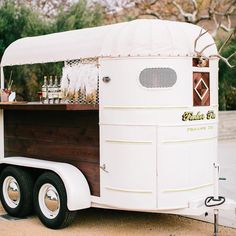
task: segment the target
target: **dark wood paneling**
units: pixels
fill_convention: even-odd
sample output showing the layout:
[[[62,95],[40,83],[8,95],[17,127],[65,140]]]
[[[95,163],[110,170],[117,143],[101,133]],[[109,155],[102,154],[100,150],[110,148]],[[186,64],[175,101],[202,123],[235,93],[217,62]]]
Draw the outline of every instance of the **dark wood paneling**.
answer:
[[[64,103],[58,104],[48,104],[36,103],[18,102],[3,102],[1,103],[0,104],[0,109],[11,110],[44,110],[42,111],[49,110],[56,110],[61,111],[65,110],[69,111],[78,110],[98,110],[99,108],[99,106],[98,105],[88,104],[62,104]]]
[[[192,66],[195,67],[209,67],[209,60],[208,59],[200,58],[193,58],[192,61]]]
[[[193,106],[209,106],[210,104],[210,83],[209,72],[193,72]]]
[[[80,169],[88,180],[92,194],[96,196],[100,195],[99,145],[99,116],[97,110],[89,111],[58,111],[48,110],[44,111],[38,110],[4,110],[4,129],[5,155],[6,157],[15,156],[21,156],[46,160],[64,162],[69,163]]]

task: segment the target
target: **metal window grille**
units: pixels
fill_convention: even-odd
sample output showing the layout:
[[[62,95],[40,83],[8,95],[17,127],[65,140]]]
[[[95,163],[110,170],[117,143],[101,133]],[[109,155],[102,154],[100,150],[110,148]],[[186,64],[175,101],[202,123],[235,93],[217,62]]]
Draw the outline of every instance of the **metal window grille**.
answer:
[[[86,82],[81,88],[73,87],[77,84],[76,80],[81,79],[81,78],[78,78],[80,74],[75,75],[75,72],[79,73],[79,70],[82,65],[87,65],[92,64],[98,67],[98,58],[83,58],[85,59],[80,59],[65,61],[64,68],[65,69],[70,68],[74,70],[73,74],[71,75],[68,71],[64,74],[62,79],[64,83],[63,84],[62,89],[66,95],[68,101],[72,103],[87,104],[99,104],[99,76],[92,78],[97,81],[96,82],[96,86],[95,91],[93,91],[89,95],[86,86]],[[86,79],[82,78],[82,80]]]
[[[98,65],[98,58],[85,58],[81,59],[77,59],[73,60],[65,61],[65,66],[74,66],[82,64],[94,64]]]
[[[177,75],[175,71],[173,69],[169,68],[146,68],[140,73],[139,80],[142,86],[146,87],[147,88],[167,88],[171,87],[176,83],[177,79]]]

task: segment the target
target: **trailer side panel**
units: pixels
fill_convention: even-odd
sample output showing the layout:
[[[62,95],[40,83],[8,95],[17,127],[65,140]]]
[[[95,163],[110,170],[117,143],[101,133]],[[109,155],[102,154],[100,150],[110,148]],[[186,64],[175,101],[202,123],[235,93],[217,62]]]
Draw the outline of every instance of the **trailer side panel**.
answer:
[[[90,186],[91,194],[95,196],[100,196],[100,183],[99,160],[99,119],[97,110],[91,111],[37,111],[31,110],[27,111],[13,110],[6,110],[4,113],[4,124],[5,136],[4,134],[5,157],[17,156],[21,156],[46,160],[63,162],[71,164],[80,169],[85,176]]]

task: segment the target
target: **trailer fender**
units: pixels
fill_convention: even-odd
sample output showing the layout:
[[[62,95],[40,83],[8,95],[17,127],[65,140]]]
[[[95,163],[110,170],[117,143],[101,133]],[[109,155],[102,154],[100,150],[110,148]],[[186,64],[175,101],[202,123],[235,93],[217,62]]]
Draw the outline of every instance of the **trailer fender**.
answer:
[[[72,165],[65,163],[56,162],[36,159],[29,158],[23,157],[11,157],[9,158],[4,158],[0,160],[0,164],[7,164],[11,165],[28,167],[49,170],[55,172],[62,180],[65,186],[67,197],[67,206],[70,211],[73,211],[81,209],[89,208],[91,205],[91,198],[90,191],[88,183],[86,179],[80,170]]]

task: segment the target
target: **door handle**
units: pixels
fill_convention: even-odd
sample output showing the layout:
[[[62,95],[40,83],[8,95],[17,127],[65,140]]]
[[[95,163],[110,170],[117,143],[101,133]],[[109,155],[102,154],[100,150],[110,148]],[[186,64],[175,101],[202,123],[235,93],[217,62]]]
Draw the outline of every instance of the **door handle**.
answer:
[[[101,168],[104,172],[108,173],[110,172],[106,170],[106,165],[104,163],[101,167],[100,165],[100,170]]]

